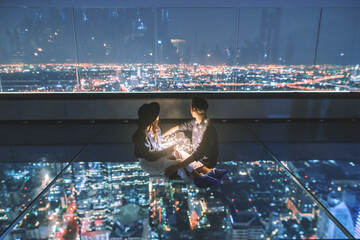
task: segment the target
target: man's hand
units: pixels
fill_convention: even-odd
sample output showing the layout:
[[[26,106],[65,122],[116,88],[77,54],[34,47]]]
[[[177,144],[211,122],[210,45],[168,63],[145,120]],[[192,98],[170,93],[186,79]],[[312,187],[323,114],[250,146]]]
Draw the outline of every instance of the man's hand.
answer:
[[[172,175],[182,166],[179,164],[175,164],[171,166],[166,169],[164,173],[165,177],[170,178],[168,177]]]

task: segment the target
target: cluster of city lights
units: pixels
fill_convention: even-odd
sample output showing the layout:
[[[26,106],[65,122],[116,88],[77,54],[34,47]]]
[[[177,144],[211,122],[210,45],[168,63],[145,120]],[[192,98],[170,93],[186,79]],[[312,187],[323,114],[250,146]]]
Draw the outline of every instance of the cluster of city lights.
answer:
[[[286,66],[282,65],[261,65],[229,66],[223,65],[213,66],[193,64],[98,64],[79,63],[81,64],[14,64],[0,65],[0,86],[4,92],[41,92],[45,91],[56,92],[100,91],[121,92],[193,91],[324,91],[359,91],[360,78],[359,65],[354,66],[322,65],[315,66],[295,65]],[[39,47],[38,52],[43,51]]]

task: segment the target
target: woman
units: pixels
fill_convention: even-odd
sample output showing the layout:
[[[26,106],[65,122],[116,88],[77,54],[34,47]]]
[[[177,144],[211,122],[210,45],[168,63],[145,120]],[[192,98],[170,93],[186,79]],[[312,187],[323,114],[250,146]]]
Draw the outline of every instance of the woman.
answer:
[[[138,111],[138,128],[133,136],[133,141],[135,145],[135,156],[139,159],[141,168],[145,171],[152,175],[159,175],[164,173],[165,169],[184,160],[187,156],[183,153],[176,150],[176,144],[166,148],[162,148],[161,139],[161,131],[158,125],[160,106],[156,101],[151,103],[142,105]],[[202,164],[198,162],[189,164],[185,169],[180,169],[177,171],[177,175],[186,180],[188,175],[192,176],[196,185],[200,187],[208,187],[217,184],[219,180],[204,174],[198,173],[195,169],[202,167]]]

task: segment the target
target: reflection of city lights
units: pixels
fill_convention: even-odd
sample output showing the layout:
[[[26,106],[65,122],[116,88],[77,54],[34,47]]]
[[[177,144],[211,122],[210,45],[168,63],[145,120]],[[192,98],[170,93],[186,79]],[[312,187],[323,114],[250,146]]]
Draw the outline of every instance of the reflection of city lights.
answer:
[[[36,52],[33,53],[35,54],[33,55],[38,56],[38,53]]]
[[[70,85],[66,85],[58,82],[53,85],[39,86],[35,84],[28,86],[24,91],[35,91],[39,92],[46,91],[111,91],[132,92],[145,91],[143,92],[162,91],[192,91],[200,89],[206,91],[268,91],[265,89],[278,90],[331,91],[345,91],[352,90],[357,91],[358,85],[359,74],[353,73],[356,69],[354,67],[342,68],[332,68],[325,66],[316,66],[319,75],[314,76],[312,68],[303,66],[259,65],[230,67],[228,66],[204,66],[199,64],[183,65],[158,64],[135,66],[143,71],[138,75],[134,75],[130,73],[136,64],[117,65],[109,64],[103,64],[98,68],[91,64],[79,64],[80,71],[91,71],[94,76],[86,80],[87,84],[74,84],[73,80],[69,81]],[[0,73],[13,74],[16,72],[29,72],[37,74],[46,74],[45,69],[40,65],[28,68],[29,65],[21,66],[14,64],[0,66]],[[70,71],[76,65],[68,64],[48,64],[46,69],[57,74]],[[245,78],[241,81],[234,81],[233,77],[235,74],[240,78]],[[204,54],[209,60],[212,56],[211,52]],[[36,48],[38,55],[34,54],[34,56],[42,56],[42,53]],[[148,53],[143,57],[150,56],[154,56],[154,53]],[[50,43],[53,43],[52,38],[45,39]],[[121,79],[120,85],[116,86],[115,85],[119,79]],[[301,74],[303,78],[297,79],[297,74]],[[104,53],[110,56],[110,50]],[[211,54],[209,59],[206,54]],[[10,91],[16,91],[13,87]],[[107,72],[111,75],[101,73]],[[152,79],[146,82],[145,79]],[[89,39],[93,39],[90,35]],[[168,56],[164,55],[164,59]],[[337,54],[340,56],[341,52]]]
[[[93,204],[110,202],[112,193],[107,187],[101,184],[101,180],[94,180],[101,176],[109,176],[109,180],[113,186],[117,184],[119,179],[121,183],[125,183],[130,189],[117,188],[116,195],[122,198],[128,196],[132,203],[138,203],[137,198],[143,199],[143,205],[147,207],[146,198],[150,196],[150,205],[149,212],[150,221],[156,221],[160,217],[165,231],[174,231],[173,225],[169,224],[169,220],[164,207],[171,206],[173,211],[179,213],[187,213],[190,221],[192,216],[198,229],[207,228],[218,221],[218,225],[228,229],[226,224],[237,224],[239,220],[238,216],[243,215],[243,210],[238,209],[238,205],[242,200],[241,194],[238,198],[238,188],[234,188],[233,195],[228,195],[220,189],[219,192],[225,195],[220,198],[226,197],[226,203],[219,199],[216,203],[214,200],[220,197],[216,192],[209,192],[201,189],[195,188],[193,184],[185,185],[175,184],[162,178],[153,177],[141,183],[139,182],[134,184],[143,185],[143,190],[132,191],[134,177],[139,180],[138,176],[142,173],[138,163],[133,163],[127,167],[121,163],[112,163],[108,165],[113,173],[121,174],[121,178],[116,178],[119,176],[106,175],[103,168],[99,166],[89,165],[90,170],[86,178],[81,171],[76,171],[77,167],[74,167],[73,177],[79,180],[72,188],[72,192],[81,185],[90,192],[93,192],[90,198],[86,193],[83,197],[76,193],[79,199],[75,201],[72,196],[61,196],[62,205],[51,212],[48,219],[57,226],[51,228],[53,233],[60,239],[62,233],[75,232],[86,233],[91,227],[89,226],[101,218],[103,223],[94,224],[103,227],[107,226],[107,222],[111,222],[112,218],[111,213],[107,216],[101,209],[97,210],[92,209]],[[272,192],[268,191],[255,192],[248,187],[248,201],[253,203],[248,211],[260,218],[264,215],[262,208],[257,209],[259,202],[268,204],[275,210],[265,211],[266,215],[274,213],[274,217],[269,221],[276,230],[269,235],[269,239],[273,237],[277,233],[277,229],[280,228],[282,232],[282,236],[285,237],[288,227],[301,226],[297,221],[299,216],[314,219],[314,225],[309,226],[307,230],[318,230],[310,226],[317,226],[316,222],[319,216],[316,210],[316,204],[303,205],[299,204],[297,208],[287,200],[287,206],[290,212],[282,216],[277,213],[278,209],[284,205],[284,198],[272,198]],[[281,193],[285,190],[287,196],[297,202],[301,202],[306,203],[306,196],[300,196],[297,191],[292,189],[297,185],[289,184],[284,188],[281,180],[286,176],[285,172],[279,172],[274,168],[275,164],[264,161],[259,161],[255,164],[233,161],[219,163],[222,166],[231,166],[232,173],[229,181],[235,185],[237,183],[243,184],[244,179],[250,180],[268,186],[268,182],[275,182],[279,184],[271,184],[270,188]],[[61,184],[65,187],[67,183],[63,182],[57,187],[51,188],[50,194],[54,194],[42,211],[50,211],[52,202],[58,202],[56,190],[57,188],[60,194]],[[212,214],[220,212],[225,213],[224,206],[229,204],[233,206],[232,210],[226,213],[226,220],[222,221],[220,217],[213,219],[207,219],[208,213]],[[92,215],[101,214],[91,220],[76,216],[77,209],[81,209],[86,215],[88,210]],[[171,143],[185,141],[182,135],[174,135],[162,138]],[[41,174],[43,181],[49,178],[50,172]],[[108,206],[110,207],[123,205],[120,200],[115,203]],[[76,223],[75,219],[82,223],[77,227],[67,228]],[[201,209],[201,213],[192,214],[192,209]],[[188,205],[192,208],[188,210],[184,205],[184,201],[188,201]],[[247,173],[248,177],[239,176],[235,173],[243,174]],[[298,231],[299,234],[304,234],[301,227]],[[0,209],[0,213],[5,213],[5,209]],[[66,209],[65,215],[59,214]],[[299,172],[299,176],[304,176],[303,172]],[[291,224],[282,224],[290,220]],[[102,189],[103,192],[97,191],[92,190]],[[40,204],[47,203],[40,200]],[[95,179],[88,182],[93,176]],[[306,208],[301,210],[300,205]],[[43,227],[41,222],[38,227]],[[84,182],[80,179],[84,176]],[[335,189],[341,189],[337,185]],[[275,181],[271,180],[276,176]],[[293,182],[290,178],[288,182]],[[308,238],[305,234],[303,238]],[[80,203],[84,205],[81,208]],[[265,172],[267,168],[269,172]],[[257,174],[258,170],[261,174]],[[292,196],[296,196],[295,200]]]
[[[40,52],[44,50],[41,48],[37,48],[37,52],[38,51]]]
[[[210,57],[211,55],[212,54],[207,54],[207,57]]]
[[[105,43],[102,45],[105,47],[108,45]]]
[[[344,53],[340,53],[340,56],[344,56]]]
[[[49,180],[49,175],[47,174],[45,174],[44,179],[46,182]]]

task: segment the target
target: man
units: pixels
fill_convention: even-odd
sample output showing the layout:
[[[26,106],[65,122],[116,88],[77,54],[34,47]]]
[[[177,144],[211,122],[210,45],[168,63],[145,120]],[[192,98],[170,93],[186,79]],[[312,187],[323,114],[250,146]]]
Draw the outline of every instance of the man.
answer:
[[[216,130],[207,117],[206,112],[208,108],[208,102],[203,98],[193,98],[190,108],[193,119],[172,128],[162,135],[165,136],[172,134],[178,131],[184,132],[187,131],[191,132],[192,138],[192,154],[186,159],[180,163],[172,166],[165,170],[165,176],[168,177],[175,173],[178,169],[186,166],[191,163],[195,161],[203,163],[201,164],[204,166],[196,170],[200,172],[208,173],[208,175],[217,179],[221,179],[227,172],[227,170],[218,170],[210,171],[209,168],[214,168],[217,163],[218,151],[218,142]]]

